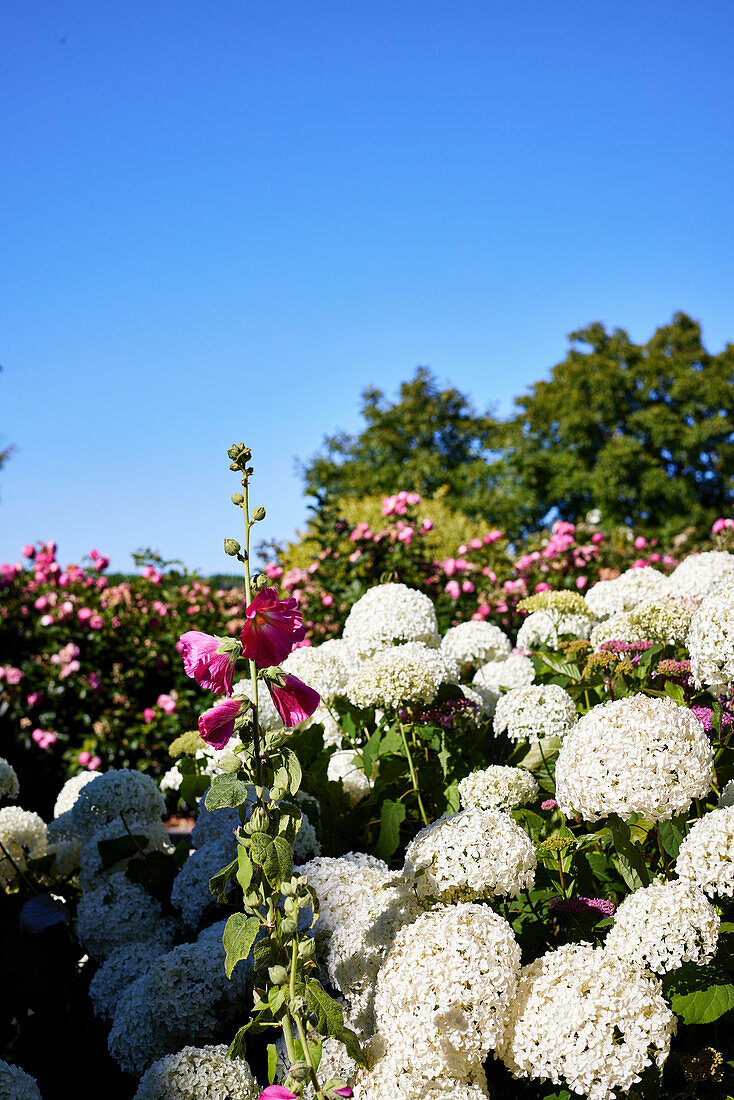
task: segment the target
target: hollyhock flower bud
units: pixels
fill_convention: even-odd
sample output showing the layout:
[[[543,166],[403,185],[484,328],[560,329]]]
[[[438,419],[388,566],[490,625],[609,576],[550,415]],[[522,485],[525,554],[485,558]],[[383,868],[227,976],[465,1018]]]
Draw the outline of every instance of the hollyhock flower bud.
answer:
[[[217,695],[231,695],[235,664],[242,651],[240,643],[234,639],[221,638],[198,631],[189,631],[181,635],[182,653],[184,668],[187,675],[196,680],[199,685],[212,691]]]
[[[290,728],[306,720],[314,713],[320,702],[320,694],[292,674],[282,673],[283,685],[268,680],[268,687],[274,704],[286,728]]]
[[[246,621],[240,636],[244,655],[262,667],[270,667],[280,664],[290,653],[295,643],[305,638],[305,629],[302,623],[302,615],[298,608],[296,599],[292,597],[284,600],[278,600],[276,588],[264,588],[253,600],[246,610]]]
[[[205,742],[215,749],[223,749],[234,734],[234,724],[241,711],[242,704],[240,699],[234,698],[226,698],[208,711],[201,715],[198,722],[199,734]]]

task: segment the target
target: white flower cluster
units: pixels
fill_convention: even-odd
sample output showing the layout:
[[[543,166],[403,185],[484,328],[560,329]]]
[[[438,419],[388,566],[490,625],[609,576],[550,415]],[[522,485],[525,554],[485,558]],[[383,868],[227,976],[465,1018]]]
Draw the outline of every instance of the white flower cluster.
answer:
[[[398,643],[419,642],[429,647],[438,647],[440,640],[433,602],[426,594],[399,583],[388,583],[370,588],[352,607],[345,622],[343,636],[356,658],[371,657],[380,650]]]
[[[717,801],[717,808],[725,808],[734,805],[734,779],[728,781],[721,792]]]
[[[481,1063],[472,1066],[459,1080],[445,1073],[434,1073],[419,1063],[401,1064],[390,1054],[377,1061],[371,1071],[362,1071],[354,1080],[354,1100],[487,1100],[488,1095],[485,1075]]]
[[[119,996],[123,990],[148,969],[152,962],[168,951],[169,947],[157,940],[144,940],[126,944],[112,951],[97,970],[89,985],[89,992],[95,1015],[109,1019],[113,1016]]]
[[[380,971],[375,996],[375,1010],[378,1032],[384,1039],[390,1058],[404,1069],[419,1065],[424,1075],[444,1075],[466,1081],[501,1038],[516,988],[520,964],[520,950],[510,925],[488,906],[465,903],[429,910],[398,932],[394,945]]]
[[[498,627],[490,623],[482,621],[471,620],[450,628],[441,642],[441,650],[448,658],[456,663],[462,671],[471,668],[475,668],[490,661],[502,660],[511,654],[512,644],[508,636]]]
[[[380,652],[361,663],[359,670],[349,681],[347,688],[347,696],[350,702],[359,707],[393,708],[405,704],[430,704],[435,698],[442,684],[458,682],[458,670],[456,664],[448,660],[441,651],[419,642],[408,642]]]
[[[357,669],[348,645],[342,639],[327,641],[318,646],[303,646],[293,650],[282,664],[283,671],[294,675],[318,692],[323,703],[328,704],[332,703],[336,696],[344,696],[349,677]]]
[[[221,932],[217,927],[215,936],[202,938],[195,943],[181,944],[152,962],[144,973],[130,984],[120,995],[108,1039],[109,1052],[126,1072],[139,1075],[158,1058],[178,1052],[186,1044],[198,1045],[215,1041],[230,1030],[230,1021],[247,1010],[247,985],[251,975],[251,964],[242,962],[235,968],[231,980],[226,977]]]
[[[371,782],[360,766],[360,759],[353,749],[336,750],[330,757],[327,768],[327,777],[330,781],[342,783],[344,790],[353,806],[363,799],[369,793]]]
[[[629,643],[644,641],[669,645],[684,643],[689,630],[694,609],[690,602],[680,598],[667,597],[662,599],[643,602],[628,612],[619,612],[595,626],[590,635],[591,644],[597,648],[605,642],[614,639]]]
[[[199,798],[196,813],[196,822],[191,833],[191,844],[196,849],[200,849],[213,841],[221,841],[226,839],[234,842],[234,834],[240,825],[240,816],[238,808],[221,808],[214,810],[208,810],[205,803],[206,793]],[[254,805],[256,798],[255,787],[248,787],[247,801],[245,804],[247,816],[249,816],[250,803]]]
[[[322,848],[315,829],[306,813],[302,811],[300,825],[293,846],[296,862],[304,862],[309,859],[321,856]]]
[[[77,937],[90,956],[96,959],[104,959],[115,949],[134,942],[145,941],[157,941],[167,945],[172,942],[174,931],[172,923],[163,919],[161,904],[141,886],[129,880],[124,871],[116,871],[99,881],[98,885],[84,891],[77,907]]]
[[[686,642],[691,661],[691,674],[698,687],[705,685],[717,692],[729,692],[734,684],[734,581],[728,580],[703,599],[699,608],[693,616]]]
[[[558,685],[548,684],[514,688],[498,700],[494,716],[495,735],[506,731],[510,739],[517,742],[526,740],[533,744],[544,738],[564,736],[577,720],[577,713],[572,697]]]
[[[694,798],[705,797],[711,787],[713,776],[713,754],[711,746],[699,722],[687,708],[678,706],[669,698],[654,698],[639,694],[595,706],[581,718],[565,737],[555,766],[556,796],[561,811],[568,816],[579,814],[588,822],[613,814],[627,820],[634,811],[651,820],[665,819],[687,810]]]
[[[233,835],[212,840],[192,852],[174,879],[171,895],[171,902],[178,911],[185,924],[191,928],[197,928],[208,907],[214,903],[214,897],[210,891],[209,885],[210,879],[235,858],[237,853],[237,842]]]
[[[509,1022],[496,1053],[516,1077],[528,1077],[562,1084],[591,1100],[613,1100],[619,1093],[626,1093],[653,1061],[661,1067],[669,1053],[671,1039],[676,1030],[676,1018],[665,1001],[659,980],[648,972],[588,944],[574,942],[550,952],[521,969],[518,989],[511,1002]]]
[[[672,594],[695,600],[701,600],[724,582],[734,580],[734,555],[724,551],[707,551],[699,554],[691,554],[680,563],[671,574],[669,580],[669,589]]]
[[[80,771],[65,782],[56,800],[54,808],[54,818],[58,818],[72,809],[82,788],[98,777],[98,773],[87,771]]]
[[[19,1067],[10,1064],[0,1059],[0,1096],[5,1100],[43,1100],[36,1080]]]
[[[734,897],[734,805],[709,811],[695,823],[681,844],[675,866],[675,870],[680,879],[696,886],[711,897],[718,895]]]
[[[516,645],[519,650],[531,651],[543,645],[553,650],[557,649],[560,636],[568,636],[585,639],[589,637],[593,624],[593,619],[587,615],[574,614],[562,616],[558,621],[546,611],[541,610],[531,613],[522,624],[517,634]]]
[[[447,903],[489,898],[493,896],[517,896],[521,889],[532,888],[537,860],[533,845],[524,831],[504,812],[471,807],[444,817],[421,830],[407,848],[403,872],[406,882],[425,906],[438,901]]]
[[[375,984],[380,967],[391,948],[400,929],[415,920],[422,911],[421,907],[402,882],[397,882],[357,896],[348,910],[344,920],[336,926],[329,944],[327,959],[328,972],[332,984],[348,998],[349,1006],[345,1014],[345,1022],[363,1038],[369,1038],[375,1029],[374,1010],[374,998]]]
[[[47,827],[39,815],[16,806],[7,806],[0,809],[0,886],[8,886],[16,880],[18,872],[26,871],[28,861],[46,855],[48,845]]]
[[[79,790],[71,810],[70,829],[81,840],[89,840],[99,828],[108,824],[122,814],[127,819],[139,822],[160,820],[165,812],[165,800],[153,779],[142,773],[131,769],[109,770],[98,776]]]
[[[108,876],[118,870],[123,869],[130,857],[130,853],[105,868],[98,844],[116,840],[127,840],[130,832],[136,839],[136,843],[146,852],[159,851],[169,855],[173,853],[174,847],[162,822],[158,820],[127,818],[124,823],[120,818],[116,818],[95,831],[92,837],[81,845],[79,880],[83,890],[89,889],[96,884],[101,876]],[[104,858],[111,858],[108,852]]]
[[[491,765],[484,769],[475,771],[458,782],[458,789],[462,808],[466,809],[474,807],[485,810],[502,810],[507,811],[534,801],[538,797],[539,787],[531,773],[523,768],[498,765]]]
[[[603,619],[617,613],[630,610],[639,603],[665,597],[669,590],[669,577],[650,566],[629,569],[614,579],[600,581],[591,586],[584,597],[596,619]]]
[[[509,689],[532,684],[535,676],[535,671],[531,660],[525,654],[512,654],[504,660],[488,662],[477,671],[472,680],[473,688],[482,699],[483,713],[489,716],[493,715],[497,702],[502,694],[503,689]]]
[[[15,800],[19,792],[19,783],[16,772],[10,763],[5,759],[0,757],[0,800]]]
[[[235,1097],[239,1100],[254,1100],[260,1090],[246,1061],[240,1058],[228,1059],[226,1045],[210,1045],[201,1047],[187,1046],[176,1053],[167,1055],[151,1065],[142,1078],[133,1100],[223,1100],[228,1097]]]
[[[681,881],[669,883],[656,883],[643,889],[639,889],[626,897],[615,914],[614,925],[607,936],[604,945],[606,953],[626,958],[640,967],[662,974],[678,968],[688,962],[703,966],[714,958],[721,920],[715,908],[698,888]]]
[[[308,878],[308,883],[316,892],[320,905],[320,914],[314,928],[317,942],[326,943],[339,924],[343,923],[352,907],[358,904],[360,900],[373,895],[375,891],[392,878],[386,864],[375,857],[364,853],[349,853],[340,857],[318,857],[299,867],[299,874]]]

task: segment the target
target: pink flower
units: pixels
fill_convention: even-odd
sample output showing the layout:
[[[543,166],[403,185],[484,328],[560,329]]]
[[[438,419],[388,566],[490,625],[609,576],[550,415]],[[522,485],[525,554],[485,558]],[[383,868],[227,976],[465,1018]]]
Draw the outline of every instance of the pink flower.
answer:
[[[91,755],[88,751],[84,750],[78,753],[78,763],[83,766],[87,765],[91,759]]]
[[[143,710],[143,717],[146,724],[150,724],[156,716],[156,709],[148,707]]]
[[[53,624],[54,620],[52,615],[46,613],[40,620],[40,624],[45,627]]]
[[[89,619],[88,624],[89,628],[93,630],[99,630],[103,628],[104,624],[104,619],[98,614],[93,614]]]
[[[551,810],[557,807],[558,804],[555,798],[550,798],[541,802],[541,809],[546,810]]]
[[[93,613],[91,609],[87,607],[81,607],[77,613],[78,620],[83,623],[88,621],[92,617]]]
[[[483,542],[488,545],[492,543],[498,539],[502,537],[502,530],[494,529],[489,532],[483,536]]]
[[[470,540],[469,546],[473,549],[481,549],[483,544],[482,539],[477,537],[475,537]]]
[[[642,536],[637,536],[634,541],[634,545],[636,549],[640,550],[644,549],[647,545],[647,540]]]
[[[422,521],[421,526],[421,531],[426,533],[432,530],[434,525],[432,519],[427,518]]]
[[[32,708],[39,702],[40,698],[40,693],[36,692],[32,692],[27,697],[27,705]]]
[[[460,595],[461,591],[459,583],[455,580],[451,579],[445,586],[444,591],[453,599],[458,599]]]
[[[257,1100],[297,1100],[296,1095],[285,1087],[277,1085],[269,1085],[258,1095]]]
[[[539,582],[534,589],[535,593],[539,593],[551,590],[551,585],[546,582]]]
[[[601,543],[604,539],[605,535],[601,532],[597,532],[592,535],[591,539],[592,543],[597,544]]]
[[[34,546],[31,544],[27,544],[23,546],[22,551],[23,556],[29,559],[33,559],[36,552]]]
[[[578,589],[582,589],[587,586],[588,581],[587,576],[581,575],[577,577],[575,582]]]
[[[24,675],[21,669],[11,666],[6,666],[5,671],[5,676],[7,683],[14,686],[19,684],[22,680]]]
[[[280,685],[274,682],[268,681],[268,686],[274,704],[285,726],[289,728],[307,720],[314,713],[320,702],[320,696],[316,691],[291,674],[282,673],[284,683]]]
[[[218,750],[224,748],[234,734],[234,724],[241,711],[241,701],[236,698],[226,698],[200,716],[198,723],[199,733],[203,740],[212,747]]]
[[[275,563],[267,563],[265,567],[266,576],[273,580],[278,580],[283,574],[283,568]]]
[[[52,731],[48,731],[37,728],[31,734],[32,738],[38,745],[41,749],[45,749],[49,748],[57,742],[57,735]]]
[[[461,584],[461,588],[464,593],[472,593],[476,590],[474,585],[471,581],[464,579]]]
[[[295,643],[305,638],[305,629],[302,623],[302,615],[298,608],[296,599],[292,597],[284,600],[278,600],[276,589],[267,587],[257,594],[246,610],[246,621],[240,636],[245,656],[264,668],[280,664],[290,653]]]
[[[86,766],[88,771],[94,771],[98,770],[102,763],[101,757],[95,755],[91,757],[91,758]]]
[[[156,701],[157,705],[167,714],[174,714],[177,709],[177,694],[172,692],[171,694],[160,694]]]
[[[188,631],[180,636],[182,658],[185,671],[188,676],[195,679],[199,685],[214,692],[215,695],[231,695],[235,664],[241,650],[239,644],[231,639],[224,639],[198,631]]]

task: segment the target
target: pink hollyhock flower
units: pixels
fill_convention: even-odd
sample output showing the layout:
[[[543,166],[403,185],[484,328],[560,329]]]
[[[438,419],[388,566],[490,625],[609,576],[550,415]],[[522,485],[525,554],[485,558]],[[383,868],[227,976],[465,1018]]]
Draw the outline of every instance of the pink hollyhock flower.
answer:
[[[226,698],[200,716],[198,723],[199,734],[206,743],[218,750],[224,748],[234,734],[234,724],[241,711],[241,700],[234,698]]]
[[[143,717],[146,724],[150,724],[154,719],[156,715],[156,709],[148,707],[143,710]]]
[[[296,1095],[285,1087],[278,1085],[269,1085],[258,1095],[257,1100],[297,1100]]]
[[[283,685],[268,680],[268,687],[274,704],[286,728],[290,728],[306,720],[314,713],[320,702],[320,694],[292,674],[282,673]]]
[[[305,629],[302,623],[302,615],[298,608],[296,599],[292,597],[284,600],[279,600],[275,588],[266,588],[257,594],[246,610],[246,622],[240,634],[244,655],[262,667],[270,667],[280,664],[290,653],[295,643],[305,638]]]
[[[198,631],[188,631],[180,636],[182,658],[185,671],[188,676],[195,679],[199,685],[214,692],[215,695],[231,695],[236,661],[241,652],[240,644],[232,639],[224,639]]]
[[[347,1100],[352,1097],[353,1093],[352,1087],[347,1086],[333,1089],[329,1091],[335,1096],[343,1097]]]

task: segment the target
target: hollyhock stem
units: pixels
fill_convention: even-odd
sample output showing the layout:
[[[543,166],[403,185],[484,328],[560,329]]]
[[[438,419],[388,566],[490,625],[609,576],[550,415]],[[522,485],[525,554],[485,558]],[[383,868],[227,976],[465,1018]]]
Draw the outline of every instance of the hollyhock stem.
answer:
[[[423,803],[417,777],[414,766],[403,723],[399,723],[404,747],[407,759],[414,792],[416,793],[421,817],[425,827],[430,823]]]
[[[248,659],[251,688],[252,704],[252,723],[256,778],[258,787],[262,787],[258,709],[258,696],[257,669],[254,660]],[[244,554],[244,581],[246,606],[249,606],[252,601],[250,570],[250,532],[252,524],[249,513],[249,479],[246,474],[242,479],[244,500],[243,507],[245,519]]]

